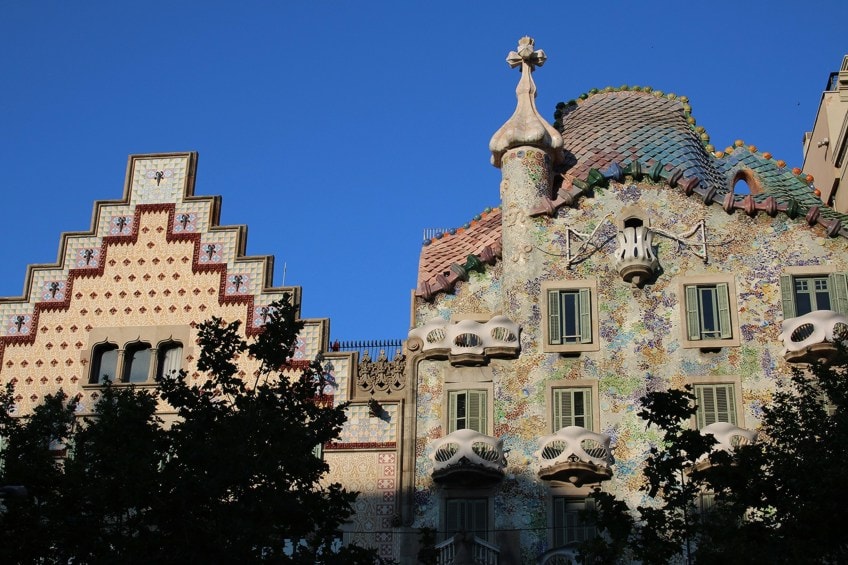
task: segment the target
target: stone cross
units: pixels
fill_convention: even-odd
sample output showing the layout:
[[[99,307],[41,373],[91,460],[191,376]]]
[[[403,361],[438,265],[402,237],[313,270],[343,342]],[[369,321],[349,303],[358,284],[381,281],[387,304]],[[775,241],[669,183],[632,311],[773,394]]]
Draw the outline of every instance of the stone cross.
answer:
[[[536,66],[542,67],[546,60],[546,56],[543,50],[534,50],[534,39],[528,36],[523,36],[518,43],[517,50],[509,53],[506,60],[511,69],[523,64],[532,72]]]

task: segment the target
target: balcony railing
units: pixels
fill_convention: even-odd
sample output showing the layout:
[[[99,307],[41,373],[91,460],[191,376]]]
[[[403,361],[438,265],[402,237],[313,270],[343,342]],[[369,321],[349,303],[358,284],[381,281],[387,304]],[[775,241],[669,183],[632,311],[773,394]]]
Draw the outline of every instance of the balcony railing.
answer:
[[[502,440],[488,436],[470,429],[458,430],[435,442],[433,452],[430,457],[434,464],[433,479],[438,482],[454,481],[475,483],[497,481],[502,479],[506,465],[506,461]]]
[[[848,343],[848,317],[832,310],[817,310],[801,316],[784,320],[782,324],[780,338],[784,345],[783,354],[785,359],[790,362],[807,363],[816,361],[827,362],[833,359],[838,351],[836,342]]]
[[[548,551],[539,558],[539,565],[572,565],[578,563],[577,559],[578,559],[579,550],[573,544],[563,547],[559,547]]]
[[[568,481],[580,487],[584,484],[595,483],[610,479],[612,475],[611,466],[614,462],[609,445],[610,441],[609,436],[593,432],[578,426],[568,426],[553,434],[540,439],[541,449],[535,453],[540,461],[539,477],[545,480]]]
[[[499,549],[495,546],[478,537],[465,533],[459,533],[435,546],[438,565],[499,565]]]

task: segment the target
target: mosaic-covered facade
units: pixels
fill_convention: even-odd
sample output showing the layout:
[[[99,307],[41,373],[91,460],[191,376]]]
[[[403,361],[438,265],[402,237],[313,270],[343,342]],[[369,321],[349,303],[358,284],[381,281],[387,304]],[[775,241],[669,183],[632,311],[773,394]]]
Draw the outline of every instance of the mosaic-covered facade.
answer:
[[[422,249],[409,361],[410,402],[416,407],[415,447],[404,448],[404,467],[413,466],[406,519],[416,527],[433,527],[441,533],[440,555],[448,559],[466,547],[501,563],[550,563],[573,555],[573,545],[593,532],[576,514],[593,487],[609,491],[635,505],[641,502],[641,464],[658,437],[637,415],[640,397],[650,391],[693,385],[704,405],[692,426],[732,429],[732,434],[750,438],[776,385],[788,377],[792,364],[828,356],[838,324],[847,322],[845,274],[848,269],[847,217],[822,204],[807,176],[742,141],[718,152],[692,117],[688,99],[643,88],[595,89],[557,108],[554,124],[548,124],[535,108],[535,86],[531,73],[546,61],[527,37],[506,61],[522,70],[516,112],[492,138],[493,164],[502,170],[499,207],[485,210],[467,225],[426,241]],[[479,439],[476,450],[482,460],[444,463],[453,448],[444,447],[463,425],[501,442],[506,462],[501,466]],[[488,334],[481,328],[497,316],[519,327],[512,348],[492,347],[470,361],[462,358],[469,345],[485,346]],[[445,353],[438,340],[471,318],[481,330],[463,330]],[[818,305],[809,306],[807,284],[818,284]],[[485,415],[472,420],[467,414],[472,399]],[[739,179],[747,183],[751,193],[734,194]],[[453,536],[463,529],[473,532],[472,537]]]

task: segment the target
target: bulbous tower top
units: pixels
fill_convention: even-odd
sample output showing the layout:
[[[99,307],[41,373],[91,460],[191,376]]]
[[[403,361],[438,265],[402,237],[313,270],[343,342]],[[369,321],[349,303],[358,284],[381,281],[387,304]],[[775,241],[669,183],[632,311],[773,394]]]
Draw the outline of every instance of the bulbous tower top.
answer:
[[[510,68],[521,67],[521,77],[516,89],[517,105],[514,113],[491,138],[489,147],[492,152],[492,164],[500,169],[502,155],[511,148],[526,146],[535,146],[549,153],[555,162],[561,161],[563,144],[561,134],[539,114],[535,104],[536,88],[532,75],[534,69],[543,65],[546,60],[546,56],[543,50],[535,50],[534,39],[526,36],[519,40],[517,49],[509,53],[506,60]]]

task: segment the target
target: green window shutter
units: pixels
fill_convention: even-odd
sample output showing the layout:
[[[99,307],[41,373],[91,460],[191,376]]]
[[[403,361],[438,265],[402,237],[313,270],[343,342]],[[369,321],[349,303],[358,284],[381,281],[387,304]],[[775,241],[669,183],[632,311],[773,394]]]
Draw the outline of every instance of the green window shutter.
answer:
[[[721,339],[730,339],[732,336],[732,329],[730,309],[729,288],[727,283],[718,283],[716,286],[716,291],[718,307],[719,326]]]
[[[567,396],[565,391],[562,389],[554,389],[552,403],[553,419],[552,423],[553,431],[554,433],[563,427],[563,421],[564,413],[563,402],[567,401],[562,397]]]
[[[467,421],[466,428],[474,430],[480,433],[487,434],[486,403],[486,391],[476,391],[467,391]]]
[[[848,282],[846,273],[831,273],[829,278],[831,305],[832,309],[842,314],[848,314]]]
[[[685,299],[687,322],[687,334],[689,340],[701,340],[700,325],[700,315],[698,297],[698,291],[697,286],[692,285],[685,287]]]
[[[781,275],[780,279],[781,295],[783,309],[784,319],[790,319],[796,317],[796,313],[794,295],[794,285],[792,276],[788,275]]]
[[[562,341],[561,334],[560,291],[548,291],[548,321],[549,333],[548,338],[549,344],[561,344]]]
[[[726,422],[736,425],[735,408],[734,389],[732,384],[715,385],[716,411],[716,421]]]
[[[488,502],[486,499],[472,499],[471,502],[472,506],[471,513],[471,523],[468,529],[476,535],[484,539],[487,538],[488,522],[487,518]]]
[[[696,386],[696,393],[697,411],[696,416],[698,429],[702,429],[715,420],[707,421],[711,418],[714,418],[714,401],[711,387],[703,386]]]
[[[454,534],[460,529],[461,517],[460,515],[463,509],[463,505],[461,500],[449,500],[446,501],[445,508],[445,529],[448,536],[452,536]]]
[[[592,332],[591,305],[590,289],[584,288],[579,290],[580,340],[581,343],[592,343]]]
[[[696,400],[698,405],[697,416],[697,427],[701,429],[713,423],[720,422],[726,422],[736,425],[735,395],[733,384],[719,384],[715,385],[696,385]]]
[[[562,497],[555,497],[553,500],[553,515],[554,547],[558,547],[565,544],[566,518],[566,499]]]
[[[457,396],[462,393],[455,392],[449,392],[449,402],[448,433],[451,433],[457,430]]]

